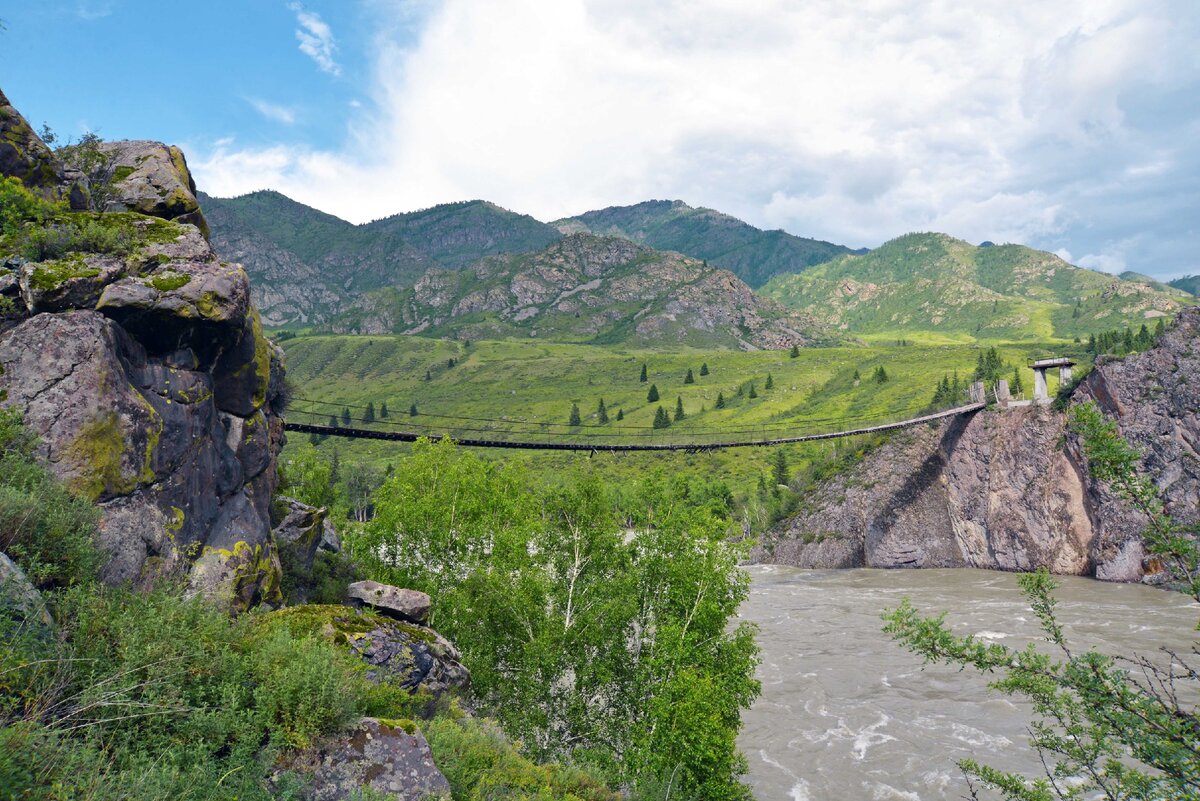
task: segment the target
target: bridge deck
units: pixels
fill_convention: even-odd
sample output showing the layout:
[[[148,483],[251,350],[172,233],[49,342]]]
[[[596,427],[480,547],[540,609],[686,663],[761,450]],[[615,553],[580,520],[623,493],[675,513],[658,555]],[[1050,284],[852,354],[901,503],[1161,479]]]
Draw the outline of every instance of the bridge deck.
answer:
[[[742,440],[712,443],[639,443],[531,442],[450,437],[456,444],[475,447],[515,449],[599,452],[674,451],[692,452],[747,447],[757,447],[824,440],[891,431],[954,416],[973,413],[985,407],[985,403],[974,403],[902,421],[849,430],[777,438]],[[285,431],[351,438],[404,442],[413,442],[422,437],[437,438],[429,434],[398,431],[385,431],[285,422]]]

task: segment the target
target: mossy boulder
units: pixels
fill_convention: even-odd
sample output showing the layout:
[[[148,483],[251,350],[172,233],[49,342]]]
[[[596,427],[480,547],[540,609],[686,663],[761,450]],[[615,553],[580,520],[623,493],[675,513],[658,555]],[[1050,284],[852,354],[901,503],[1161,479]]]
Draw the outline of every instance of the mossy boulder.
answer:
[[[18,177],[28,188],[40,190],[43,195],[50,196],[56,194],[64,178],[62,168],[50,150],[34,131],[26,120],[9,102],[6,96],[0,90],[0,175]]]
[[[108,210],[126,210],[195,225],[207,239],[208,227],[196,198],[196,187],[182,151],[178,147],[152,141],[133,140],[103,143],[100,147],[113,161],[113,197],[108,204]]]
[[[29,263],[22,266],[19,276],[20,291],[25,305],[31,313],[94,308],[106,286],[124,276],[127,269],[126,260],[112,255],[72,253],[61,259],[43,262]]]
[[[335,552],[340,550],[340,543],[332,522],[328,517],[328,509],[307,505],[295,499],[281,496],[273,501],[271,514],[274,537],[280,548],[288,548],[291,562],[300,566],[306,571],[311,570],[316,553],[321,548]]]

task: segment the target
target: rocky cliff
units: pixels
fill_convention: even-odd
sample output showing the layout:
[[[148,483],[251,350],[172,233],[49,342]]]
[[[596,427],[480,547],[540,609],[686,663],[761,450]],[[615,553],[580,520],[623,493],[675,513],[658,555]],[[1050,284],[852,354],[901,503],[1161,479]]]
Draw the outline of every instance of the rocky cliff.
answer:
[[[806,498],[799,513],[768,534],[755,551],[756,560],[814,568],[869,567],[973,567],[1024,571],[1043,565],[1058,573],[1094,575],[1106,580],[1137,581],[1155,566],[1147,563],[1140,535],[1145,521],[1090,477],[1076,437],[1066,427],[1066,415],[1049,407],[1022,407],[1006,410],[992,410],[897,434],[842,474],[824,483]],[[1200,307],[1184,310],[1152,350],[1120,360],[1101,361],[1074,392],[1071,403],[1093,401],[1117,421],[1121,434],[1144,454],[1141,467],[1153,478],[1173,517],[1188,524],[1200,521],[1200,350]]]
[[[806,315],[796,313],[757,295],[735,275],[679,253],[658,251],[623,238],[572,234],[536,253],[488,257],[460,270],[430,270],[412,288],[367,294],[333,323],[338,333],[423,333],[469,339],[533,337],[556,341],[745,349],[783,349],[829,339],[828,331]]]
[[[101,543],[108,556],[103,579],[143,585],[162,575],[185,575],[194,590],[219,597],[239,609],[278,598],[279,565],[270,525],[270,502],[276,483],[275,461],[282,443],[283,354],[264,336],[244,269],[219,260],[205,237],[206,228],[182,152],[154,142],[118,142],[101,146],[107,162],[106,212],[68,211],[60,204],[8,229],[0,242],[0,366],[0,404],[18,409],[41,440],[40,450],[56,473],[98,504],[103,514]],[[22,146],[0,151],[0,168],[50,197],[70,194],[69,175],[3,98],[0,141]]]

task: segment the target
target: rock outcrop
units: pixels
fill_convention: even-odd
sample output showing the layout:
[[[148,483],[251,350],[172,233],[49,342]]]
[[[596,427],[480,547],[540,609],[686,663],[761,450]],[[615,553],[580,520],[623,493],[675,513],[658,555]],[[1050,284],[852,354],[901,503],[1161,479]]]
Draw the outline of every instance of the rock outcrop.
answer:
[[[422,734],[411,721],[392,721],[364,717],[348,734],[326,738],[306,750],[285,754],[278,768],[295,772],[307,778],[302,797],[310,801],[346,801],[363,798],[363,788],[370,788],[384,797],[401,801],[426,801],[450,798],[450,785],[434,763],[429,745]]]
[[[0,551],[0,618],[7,618],[27,630],[37,632],[39,636],[49,636],[54,627],[54,622],[41,595],[18,566],[5,554]]]
[[[430,595],[415,590],[400,588],[368,580],[351,583],[348,588],[348,596],[352,604],[359,606],[366,605],[387,616],[420,624],[427,622],[431,607]]]
[[[220,261],[195,223],[201,221],[182,154],[164,144],[137,142],[105,146],[131,166],[118,183],[117,206],[135,211],[63,214],[46,224],[65,233],[84,225],[109,232],[102,248],[85,242],[56,259],[38,262],[0,251],[0,276],[15,274],[15,280],[0,287],[24,307],[18,320],[0,324],[0,404],[18,409],[41,440],[40,451],[55,472],[102,508],[101,544],[109,557],[102,576],[109,582],[144,585],[165,574],[187,574],[193,590],[224,599],[236,610],[279,599],[280,568],[270,525],[270,503],[276,484],[276,459],[284,438],[278,406],[283,380],[282,353],[265,336],[250,297],[247,275],[239,266]],[[44,161],[47,175],[58,169],[45,146],[24,151]]]
[[[1067,428],[1065,414],[1048,407],[1024,407],[980,413],[896,434],[853,467],[821,485],[805,499],[800,512],[765,537],[755,552],[755,560],[814,568],[871,567],[973,567],[1025,571],[1042,566],[1062,574],[1086,574],[1113,581],[1137,581],[1157,566],[1147,563],[1140,534],[1147,521],[1090,476],[1077,438]],[[1185,524],[1200,521],[1200,309],[1185,309],[1152,350],[1120,360],[1101,360],[1072,395],[1072,403],[1093,401],[1116,420],[1121,434],[1143,453],[1142,468],[1155,481],[1170,514]]]

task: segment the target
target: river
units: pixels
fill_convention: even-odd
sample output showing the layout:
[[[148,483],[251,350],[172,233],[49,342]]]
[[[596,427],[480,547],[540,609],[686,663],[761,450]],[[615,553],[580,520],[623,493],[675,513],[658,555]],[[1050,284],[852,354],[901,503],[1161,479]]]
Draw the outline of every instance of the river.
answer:
[[[987,688],[985,679],[947,666],[927,666],[882,634],[881,610],[896,607],[905,595],[924,613],[948,612],[947,622],[960,634],[970,633],[1019,648],[1038,634],[1036,622],[1012,574],[970,570],[878,570],[808,571],[781,566],[750,566],[754,584],[741,616],[760,625],[762,695],[745,716],[739,743],[749,762],[748,781],[758,801],[913,800],[961,799],[968,793],[955,761],[968,757],[1005,769],[1037,773],[1041,766],[1027,742],[1028,709]],[[1151,654],[1160,646],[1191,647],[1200,607],[1184,595],[1139,585],[1106,584],[1085,578],[1063,577],[1056,595],[1070,645],[1093,644],[1102,651]]]

